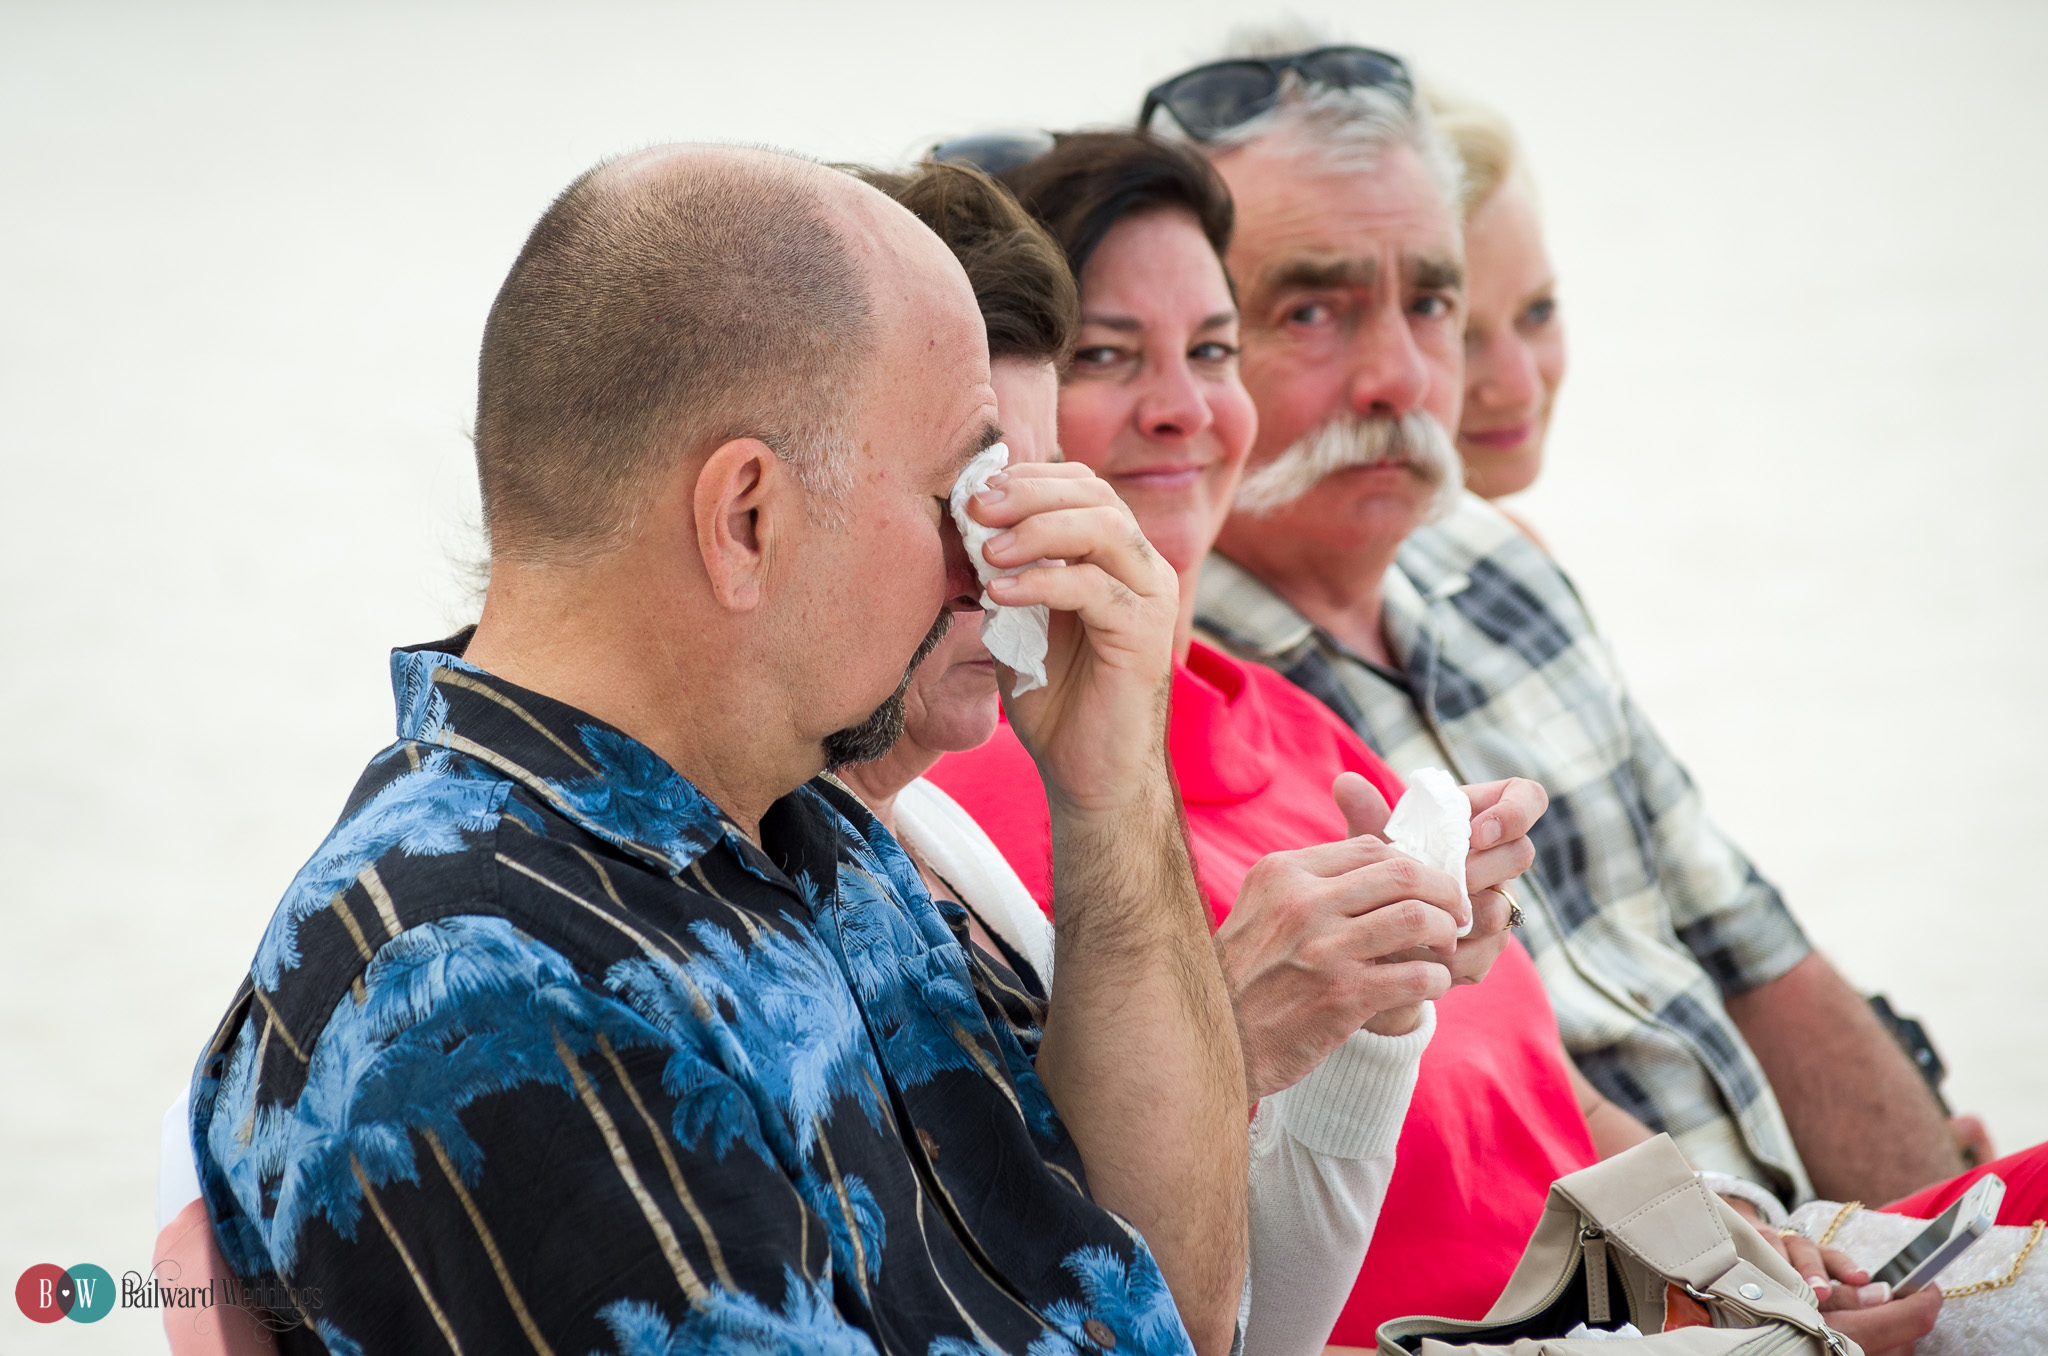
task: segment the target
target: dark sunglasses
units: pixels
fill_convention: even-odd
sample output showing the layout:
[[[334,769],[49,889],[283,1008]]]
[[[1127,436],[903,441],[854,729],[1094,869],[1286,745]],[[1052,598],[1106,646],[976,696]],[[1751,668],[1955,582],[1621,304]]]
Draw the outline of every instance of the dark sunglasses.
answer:
[[[1024,164],[1052,149],[1058,140],[1053,133],[1042,131],[999,131],[962,136],[938,143],[930,148],[927,158],[938,163],[967,166],[992,176],[999,176]]]
[[[1258,116],[1278,102],[1284,74],[1292,70],[1304,83],[1337,89],[1377,87],[1397,92],[1404,101],[1413,98],[1414,82],[1403,60],[1388,53],[1356,46],[1331,46],[1279,57],[1230,59],[1199,66],[1168,79],[1148,92],[1137,124],[1140,129],[1148,128],[1156,111],[1162,107],[1171,113],[1190,137],[1203,143]]]

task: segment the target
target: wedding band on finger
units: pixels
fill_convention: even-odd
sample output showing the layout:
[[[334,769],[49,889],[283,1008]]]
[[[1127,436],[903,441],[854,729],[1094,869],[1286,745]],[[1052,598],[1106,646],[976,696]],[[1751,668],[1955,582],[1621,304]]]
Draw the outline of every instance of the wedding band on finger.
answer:
[[[1786,1227],[1777,1229],[1778,1236],[1782,1239],[1800,1238],[1804,1239],[1808,1237],[1802,1229]]]
[[[1511,930],[1521,927],[1525,921],[1525,917],[1514,896],[1503,887],[1496,885],[1487,888],[1500,896],[1508,904],[1509,912],[1506,928]]]

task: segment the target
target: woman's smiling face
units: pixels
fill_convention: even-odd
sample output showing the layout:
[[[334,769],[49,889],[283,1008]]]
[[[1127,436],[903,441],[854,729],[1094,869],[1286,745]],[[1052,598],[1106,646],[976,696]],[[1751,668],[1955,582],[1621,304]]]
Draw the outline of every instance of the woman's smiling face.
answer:
[[[1555,297],[1555,277],[1545,250],[1533,195],[1520,180],[1509,179],[1476,211],[1466,229],[1469,307],[1465,335],[1465,391],[1458,441],[1470,488],[1487,499],[1517,492],[1532,483],[1540,471],[1553,403],[1566,368],[1565,336]]]
[[[1162,209],[1126,217],[1109,230],[1086,263],[1080,280],[1082,317],[1076,351],[1059,398],[1058,435],[1065,458],[1087,464],[1127,501],[1152,544],[1184,577],[1199,566],[1226,519],[1256,427],[1256,413],[1237,372],[1238,315],[1222,265],[1193,216],[1179,210]]]

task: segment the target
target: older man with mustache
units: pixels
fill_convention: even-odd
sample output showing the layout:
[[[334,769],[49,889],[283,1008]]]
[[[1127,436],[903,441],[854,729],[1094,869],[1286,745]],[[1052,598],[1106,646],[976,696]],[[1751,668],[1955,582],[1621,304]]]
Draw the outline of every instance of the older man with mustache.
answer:
[[[1153,89],[1140,120],[1202,144],[1237,200],[1238,228],[1228,261],[1242,294],[1242,373],[1261,421],[1234,512],[1202,577],[1198,624],[1237,654],[1266,662],[1324,700],[1399,770],[1445,764],[1465,781],[1521,775],[1544,783],[1552,809],[1530,834],[1539,852],[1524,895],[1527,940],[1557,1011],[1597,1151],[1606,1154],[1663,1129],[1724,1189],[1764,1218],[1814,1192],[1886,1200],[1958,1170],[1957,1154],[1926,1087],[1851,989],[1810,946],[1778,895],[1704,816],[1697,793],[1637,710],[1568,580],[1497,511],[1467,493],[1453,441],[1462,393],[1463,259],[1457,208],[1460,167],[1417,104],[1403,63],[1367,48],[1266,45],[1264,54],[1193,68]],[[1846,1323],[1875,1351],[1925,1332],[1938,1297],[1920,1296]]]

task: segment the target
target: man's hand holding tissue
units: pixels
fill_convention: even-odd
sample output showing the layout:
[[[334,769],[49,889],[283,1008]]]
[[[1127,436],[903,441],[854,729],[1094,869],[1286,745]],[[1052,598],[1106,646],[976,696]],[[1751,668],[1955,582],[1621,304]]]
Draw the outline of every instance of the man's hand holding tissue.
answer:
[[[1187,850],[1166,754],[1165,726],[1178,602],[1177,580],[1111,487],[1078,463],[1011,466],[966,502],[974,521],[1003,529],[982,548],[988,564],[1008,569],[1047,559],[1066,562],[984,582],[990,600],[1004,607],[1043,604],[1050,609],[1044,686],[1014,696],[1014,675],[1000,684],[1011,727],[1039,766],[1051,815],[1057,990],[1044,1024],[1037,1070],[1083,1156],[1095,1200],[1129,1218],[1149,1242],[1198,1349],[1226,1352],[1232,1339],[1245,1262],[1247,1150],[1243,1067],[1231,1009]]]
[[[1056,820],[1062,805],[1085,810],[1114,810],[1145,794],[1165,773],[1165,723],[1178,595],[1177,577],[1146,540],[1130,511],[1106,482],[1078,463],[1017,464],[992,478],[989,488],[968,500],[970,516],[989,526],[1007,529],[986,542],[986,559],[1001,569],[1045,560],[1066,563],[985,581],[989,598],[1006,607],[1042,604],[1051,609],[1045,686],[1013,697],[1014,684],[1003,682],[1005,709],[1016,734],[1037,761]]]
[[[1471,807],[1470,840],[1464,866],[1473,924],[1446,962],[1452,984],[1475,984],[1481,981],[1507,945],[1513,884],[1534,861],[1534,849],[1527,834],[1547,808],[1547,794],[1540,784],[1526,779],[1515,778],[1457,788]],[[1347,809],[1347,818],[1355,826],[1373,823],[1373,806],[1384,804],[1376,791],[1360,777],[1350,793],[1357,797],[1357,810]]]
[[[1332,790],[1351,836],[1339,842],[1268,855],[1248,872],[1230,914],[1215,939],[1237,1012],[1252,1100],[1297,1083],[1361,1026],[1388,1035],[1405,1034],[1420,1021],[1420,1003],[1441,996],[1454,983],[1479,981],[1506,945],[1507,903],[1492,887],[1513,880],[1534,858],[1526,833],[1548,804],[1541,787],[1521,779],[1462,788],[1472,805],[1471,852],[1465,860],[1469,905],[1453,877],[1417,861],[1383,841],[1389,807],[1366,779],[1348,771],[1337,778]],[[1461,940],[1455,933],[1469,918],[1472,931]]]

